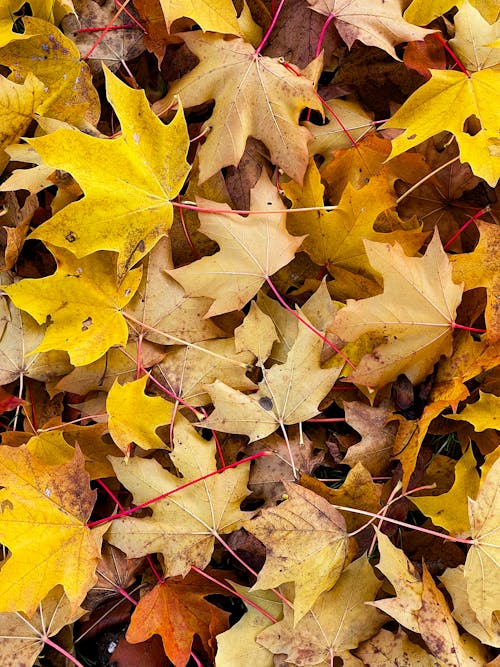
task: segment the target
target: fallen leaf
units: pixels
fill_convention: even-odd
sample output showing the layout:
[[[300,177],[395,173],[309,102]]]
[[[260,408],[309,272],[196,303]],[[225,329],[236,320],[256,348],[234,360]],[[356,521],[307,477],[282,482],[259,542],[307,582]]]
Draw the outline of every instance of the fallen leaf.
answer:
[[[339,2],[339,0],[307,0],[312,9],[326,16],[332,16],[335,27],[346,44],[350,49],[356,40],[368,45],[377,47],[384,50],[393,57],[397,58],[394,46],[404,41],[417,41],[434,31],[418,28],[404,20],[401,14],[401,3],[397,0],[371,0],[367,2],[363,0],[348,0],[348,2]]]
[[[182,580],[172,579],[159,583],[142,596],[132,615],[125,639],[130,643],[141,643],[156,633],[161,636],[165,653],[175,665],[186,665],[190,657],[192,643],[196,634],[200,638],[209,655],[214,653],[211,644],[214,637],[227,630],[229,614],[206,600],[207,595],[220,594],[221,589],[193,570]]]
[[[347,306],[338,312],[331,330],[345,340],[352,341],[366,333],[381,336],[387,341],[375,349],[373,353],[364,357],[356,369],[350,374],[349,381],[371,387],[382,386],[403,373],[416,385],[425,378],[441,355],[451,356],[452,328],[457,308],[461,300],[462,287],[452,282],[451,267],[436,232],[423,257],[407,257],[398,244],[391,245],[365,241],[366,252],[372,267],[384,276],[384,294],[357,301],[348,300]]]
[[[17,613],[0,613],[0,657],[3,667],[31,667],[35,662],[38,656],[46,646],[45,638],[54,636],[65,626],[73,623],[84,614],[85,610],[78,608],[73,611],[60,586],[55,586],[40,603],[33,616],[27,618],[25,614]]]
[[[284,583],[295,582],[294,610],[294,626],[308,613],[322,593],[331,589],[339,578],[344,568],[348,553],[348,537],[344,520],[341,514],[326,501],[313,492],[295,484],[284,482],[287,498],[276,507],[265,508],[257,518],[246,523],[242,526],[266,545],[266,560],[263,567],[260,571],[252,590],[263,590],[275,588]]]
[[[293,624],[293,611],[285,605],[283,620],[264,630],[257,638],[258,643],[274,653],[285,653],[287,663],[292,663],[300,667],[307,665],[331,662],[336,655],[355,648],[365,639],[373,635],[385,622],[385,616],[375,609],[370,609],[365,603],[373,599],[379,589],[380,585],[365,555],[349,565],[344,571],[333,589],[322,594],[308,613],[297,624]]]
[[[492,614],[499,609],[500,591],[500,583],[498,553],[500,546],[500,530],[498,518],[500,514],[500,458],[491,467],[482,483],[475,500],[469,499],[469,512],[471,535],[474,541],[468,552],[464,572],[467,588],[469,603],[482,626],[488,631],[492,628]]]
[[[424,0],[413,0],[410,5],[406,10],[404,16],[407,21],[420,25],[425,25],[429,23],[434,19],[449,11],[453,6],[460,7],[468,0],[435,0],[430,4]],[[498,19],[499,12],[498,6],[495,0],[471,0],[470,4],[474,7],[478,7],[483,17],[491,24]]]
[[[305,237],[292,237],[285,229],[286,210],[265,172],[251,192],[251,209],[260,212],[247,218],[233,213],[228,206],[198,198],[197,204],[201,208],[227,209],[227,213],[200,213],[200,230],[219,244],[220,251],[211,256],[202,258],[184,267],[167,271],[169,275],[180,283],[188,295],[210,297],[214,300],[205,317],[209,317],[239,309],[247,303],[258,291],[266,279],[292,260]],[[265,211],[281,211],[279,215],[259,213]]]
[[[461,421],[467,421],[473,425],[475,431],[483,431],[489,428],[496,429],[499,427],[500,423],[499,408],[500,410],[500,398],[492,394],[479,391],[479,400],[474,403],[466,405],[463,411],[458,414],[453,414],[445,415],[446,418]]]
[[[450,46],[456,54],[463,65],[468,71],[473,72],[488,68],[494,68],[500,64],[500,51],[489,45],[500,37],[500,25],[498,21],[491,25],[472,4],[465,0],[454,18],[455,34],[454,38],[449,41]]]
[[[369,667],[384,667],[389,664],[398,665],[407,665],[413,667],[442,667],[442,663],[435,659],[420,646],[410,641],[404,631],[399,629],[395,635],[387,630],[381,629],[375,636],[362,644],[355,654],[363,660],[363,664]]]
[[[173,415],[173,405],[159,396],[148,396],[145,392],[149,377],[145,375],[138,380],[121,385],[116,380],[108,393],[106,403],[106,408],[108,415],[108,425],[110,434],[117,446],[127,455],[130,451],[130,446],[133,442],[144,450],[155,449],[164,449],[166,445],[156,432],[157,427],[171,423]],[[138,414],[148,418],[140,420],[136,419]]]
[[[492,344],[500,340],[500,308],[498,302],[498,295],[500,291],[500,271],[495,260],[500,249],[500,235],[498,226],[481,221],[476,222],[480,235],[479,242],[473,252],[455,255],[450,258],[453,268],[453,278],[457,281],[463,281],[465,291],[479,287],[485,287],[487,295],[487,304],[485,312],[485,316],[487,331],[487,338]]]
[[[322,107],[314,91],[314,82],[306,76],[298,76],[284,67],[279,60],[256,54],[252,46],[240,39],[226,41],[218,34],[184,33],[183,38],[189,48],[200,60],[200,64],[171,88],[166,99],[154,107],[160,114],[179,95],[184,107],[189,108],[215,98],[215,108],[211,119],[204,124],[204,129],[209,126],[211,130],[199,153],[200,161],[200,182],[205,181],[223,167],[230,165],[237,166],[244,151],[248,135],[260,140],[269,148],[271,160],[278,165],[297,182],[301,182],[308,163],[307,143],[311,138],[310,132],[298,124],[300,113],[306,107],[322,112]]]
[[[170,123],[165,126],[152,112],[143,92],[130,89],[106,69],[107,96],[121,121],[121,136],[113,140],[92,137],[78,131],[62,129],[47,136],[28,140],[46,162],[55,168],[69,171],[78,182],[85,194],[83,198],[65,207],[36,230],[31,236],[65,249],[81,258],[99,250],[110,250],[118,253],[118,274],[122,278],[127,270],[148,253],[159,239],[168,233],[173,218],[171,201],[179,192],[190,168],[186,161],[188,137],[182,110],[178,111]],[[90,216],[94,224],[87,225]]]
[[[476,499],[479,488],[479,476],[476,471],[476,461],[470,446],[457,462],[455,468],[455,479],[453,485],[449,491],[443,494],[435,496],[428,496],[412,497],[412,501],[422,513],[431,518],[435,525],[443,527],[449,534],[460,537],[467,537],[470,533],[470,529],[467,504],[468,498]]]
[[[61,584],[69,600],[71,613],[75,613],[95,579],[95,570],[100,558],[101,539],[105,528],[99,527],[91,530],[85,526],[95,501],[95,492],[91,492],[82,454],[76,449],[73,460],[60,465],[47,466],[43,461],[34,457],[25,445],[15,448],[3,446],[0,450],[0,482],[4,488],[0,492],[1,515],[0,520],[0,540],[11,552],[11,556],[2,566],[0,573],[0,610],[4,612],[21,611],[31,617],[38,605],[55,585]]]
[[[69,252],[60,248],[51,248],[59,267],[55,274],[41,279],[26,279],[16,284],[4,288],[16,306],[26,311],[40,324],[49,321],[43,340],[32,352],[63,350],[67,351],[73,364],[78,366],[91,363],[99,358],[113,345],[125,345],[128,337],[128,327],[120,311],[131,299],[140,282],[141,273],[138,269],[128,272],[120,286],[116,284],[116,265],[111,255],[103,252],[79,259]]]
[[[500,156],[495,156],[491,149],[494,144],[493,139],[496,135],[496,115],[490,103],[491,96],[500,94],[500,75],[490,69],[471,73],[469,77],[463,72],[448,70],[431,70],[432,78],[413,93],[398,111],[381,127],[404,129],[403,133],[393,140],[390,158],[397,156],[440,132],[447,130],[455,136],[459,147],[461,161],[469,163],[473,172],[494,187],[500,176]],[[480,130],[471,136],[464,129],[465,122],[473,115],[480,122]],[[454,109],[457,113],[450,113],[450,109]]]
[[[169,497],[160,500],[151,505],[153,516],[143,518],[127,517],[114,520],[107,536],[108,541],[126,553],[128,557],[138,557],[157,552],[163,555],[165,576],[186,575],[191,567],[205,568],[211,557],[215,541],[214,533],[222,534],[232,532],[252,513],[240,511],[240,504],[249,493],[246,484],[248,479],[249,463],[243,464],[213,476],[202,482],[185,487],[187,483],[216,470],[215,453],[215,441],[205,441],[186,420],[178,414],[174,432],[174,451],[169,455],[181,475],[182,479],[164,469],[157,461],[132,457],[126,465],[122,459],[110,458],[116,474],[121,483],[132,492],[136,505],[146,502],[180,486],[184,487]]]

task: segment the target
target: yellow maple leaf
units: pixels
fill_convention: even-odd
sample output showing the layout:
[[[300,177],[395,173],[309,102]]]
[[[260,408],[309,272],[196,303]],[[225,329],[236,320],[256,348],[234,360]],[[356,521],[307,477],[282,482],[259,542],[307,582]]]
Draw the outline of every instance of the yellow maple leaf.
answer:
[[[0,451],[0,484],[4,487],[0,492],[0,541],[11,550],[11,556],[0,568],[0,612],[21,611],[30,616],[54,586],[61,583],[74,612],[95,581],[95,569],[99,561],[103,526],[91,530],[85,526],[94,504],[95,494],[89,487],[89,477],[84,468],[83,454],[77,449],[72,460],[63,464],[50,466],[32,454],[26,446],[14,447],[3,446]]]
[[[424,25],[429,23],[434,19],[449,11],[453,6],[462,7],[467,0],[433,0],[431,3],[426,0],[413,0],[404,13],[404,18],[408,21],[420,25]],[[497,20],[499,13],[499,9],[497,0],[471,0],[470,4],[476,8],[490,24]]]
[[[257,537],[266,547],[266,560],[263,567],[260,571],[252,590],[263,590],[277,587],[283,583],[294,582],[295,586],[294,609],[294,620],[295,624],[310,610],[320,595],[333,587],[339,578],[345,565],[348,554],[348,538],[345,521],[341,514],[328,502],[315,493],[298,485],[284,482],[287,499],[277,506],[264,509],[258,518],[245,523],[243,527]]]
[[[442,131],[449,131],[455,136],[459,147],[461,161],[469,163],[473,172],[494,187],[500,177],[500,157],[494,151],[495,141],[498,137],[498,116],[496,108],[492,101],[500,97],[500,73],[489,69],[474,72],[469,76],[464,73],[450,70],[430,70],[432,78],[415,91],[383,127],[404,129],[403,133],[393,140],[390,158],[397,156]],[[464,130],[465,121],[474,116],[480,122],[480,128],[477,133],[469,134]]]
[[[476,500],[469,499],[469,512],[471,535],[474,541],[467,555],[464,572],[467,583],[467,588],[469,603],[483,627],[489,631],[492,627],[492,614],[500,608],[500,520],[500,458],[490,468],[481,486]]]
[[[453,485],[449,491],[437,496],[426,496],[412,497],[412,501],[422,513],[431,518],[434,524],[442,527],[452,535],[464,538],[470,534],[470,528],[467,503],[469,498],[475,498],[479,489],[479,476],[476,470],[476,461],[470,446],[465,453],[457,462],[455,468],[455,479]]]
[[[149,376],[145,375],[138,380],[121,385],[116,380],[108,393],[106,401],[106,409],[108,413],[108,423],[110,434],[117,446],[125,453],[129,452],[130,444],[133,442],[143,449],[163,449],[167,446],[155,431],[159,426],[169,424],[173,415],[173,405],[159,396],[149,396],[144,393]],[[136,415],[142,416],[139,420]]]
[[[106,71],[107,96],[122,123],[122,135],[112,140],[93,137],[74,130],[61,129],[47,136],[29,140],[48,165],[71,173],[84,191],[85,197],[65,207],[36,230],[31,237],[69,250],[79,258],[100,250],[110,250],[118,253],[118,273],[121,278],[129,268],[147,254],[161,237],[167,235],[173,217],[171,201],[180,191],[189,170],[186,158],[189,142],[185,120],[181,109],[166,127],[152,112],[143,91],[132,90],[111,73]]]
[[[241,30],[236,16],[236,12],[233,3],[229,0],[160,0],[160,3],[168,30],[170,31],[171,26],[174,21],[180,18],[185,17],[191,18],[201,27],[203,31],[210,31],[216,33],[241,35]]]
[[[293,623],[293,610],[285,605],[283,620],[264,630],[256,639],[257,643],[276,654],[286,654],[286,661],[298,666],[332,664],[334,657],[357,647],[359,643],[373,635],[386,621],[386,617],[377,610],[366,606],[367,601],[373,600],[381,584],[375,575],[365,554],[346,568],[332,590],[322,594],[308,613],[297,624]]]
[[[141,271],[137,269],[129,272],[120,285],[116,284],[116,264],[109,253],[97,253],[91,256],[78,259],[65,249],[51,249],[59,266],[55,274],[39,279],[25,279],[4,289],[17,307],[27,312],[40,324],[49,321],[43,340],[31,353],[55,350],[67,350],[73,364],[77,366],[88,364],[98,359],[113,345],[125,345],[128,337],[128,327],[120,311],[131,299],[141,279]]]
[[[345,361],[337,356],[329,367],[321,367],[320,359],[323,342],[318,336],[303,325],[300,325],[297,337],[289,352],[285,364],[276,364],[269,369],[262,367],[263,376],[256,393],[245,395],[218,381],[206,387],[216,408],[204,423],[207,427],[229,433],[247,434],[251,441],[259,440],[269,435],[281,426],[299,423],[312,417],[318,413],[318,405],[327,394],[337,378]]]
[[[200,182],[204,181],[224,167],[230,165],[237,166],[244,152],[247,139],[250,135],[262,141],[269,149],[271,161],[278,165],[297,182],[301,182],[309,159],[307,145],[312,136],[308,130],[298,124],[300,113],[306,107],[322,112],[322,107],[314,91],[314,82],[305,76],[298,76],[288,70],[276,59],[257,55],[252,46],[241,39],[226,40],[220,35],[191,32],[182,36],[191,51],[200,59],[200,63],[171,88],[167,97],[153,107],[161,114],[163,108],[168,108],[178,95],[186,108],[194,106],[215,98],[215,107],[211,118],[204,124],[204,128],[210,127],[210,132],[199,152],[200,162]]]
[[[169,270],[168,274],[181,284],[188,295],[210,297],[214,300],[205,318],[240,309],[256,294],[266,279],[293,259],[304,238],[291,236],[285,227],[286,209],[264,170],[262,176],[251,191],[251,209],[258,211],[283,211],[279,214],[257,214],[245,217],[232,213],[228,205],[197,198],[198,206],[205,208],[227,209],[227,213],[200,213],[200,230],[219,244],[220,251],[177,269]]]
[[[480,432],[490,428],[495,429],[500,429],[500,398],[493,394],[479,391],[479,400],[471,404],[467,404],[465,408],[458,414],[453,414],[445,415],[446,418],[461,421],[467,421],[472,424],[476,432]]]
[[[12,72],[9,78],[20,84],[31,74],[36,76],[44,84],[42,97],[36,110],[39,115],[57,119],[86,129],[87,124],[94,125],[99,121],[100,106],[98,94],[92,83],[92,78],[87,64],[80,60],[80,55],[76,45],[54,25],[38,18],[24,16],[23,20],[25,31],[0,50],[0,62],[10,68]]]
[[[450,356],[452,349],[452,326],[462,294],[462,287],[452,281],[450,264],[439,239],[439,235],[435,232],[424,256],[420,258],[406,257],[399,244],[391,245],[364,241],[370,265],[384,276],[384,294],[357,301],[348,300],[347,306],[338,312],[331,328],[342,339],[352,341],[367,333],[384,338],[383,344],[378,346],[372,354],[364,356],[357,368],[350,375],[350,381],[372,387],[382,386],[404,372],[415,385],[425,378],[441,355]]]
[[[491,25],[486,21],[478,10],[465,0],[463,5],[454,17],[455,37],[448,42],[464,67],[471,72],[498,66],[500,62],[500,51],[490,45],[500,36],[500,22],[498,21]]]
[[[225,534],[237,529],[241,522],[253,514],[239,510],[242,501],[250,493],[246,486],[249,472],[249,462],[213,476],[201,482],[190,485],[151,505],[153,516],[143,518],[127,517],[114,520],[107,536],[108,541],[126,553],[129,558],[138,557],[157,552],[163,554],[166,576],[186,575],[191,567],[205,568],[210,560],[215,542],[214,533]],[[140,504],[216,470],[215,451],[215,441],[205,441],[186,419],[179,415],[176,420],[174,434],[174,449],[170,456],[183,478],[164,470],[157,461],[133,457],[125,464],[122,458],[110,458],[116,474],[121,483],[133,493],[134,503]]]
[[[5,147],[18,142],[30,124],[43,96],[43,83],[36,78],[33,74],[29,73],[22,84],[13,82],[4,77],[0,77],[0,115],[1,119],[0,130],[0,147]]]

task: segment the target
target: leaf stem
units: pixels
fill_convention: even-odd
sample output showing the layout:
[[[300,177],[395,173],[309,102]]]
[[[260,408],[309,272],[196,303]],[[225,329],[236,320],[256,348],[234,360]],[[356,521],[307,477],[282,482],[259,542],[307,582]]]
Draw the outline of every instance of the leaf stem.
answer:
[[[268,40],[271,33],[274,28],[282,8],[285,0],[281,0],[278,6],[270,24],[260,43],[256,49],[254,53],[254,58],[257,58]]]
[[[44,636],[42,639],[44,643],[50,646],[65,657],[73,664],[77,667],[83,667],[85,666],[72,655],[62,647],[53,641],[48,637]]]
[[[469,78],[471,78],[471,74],[464,66],[456,55],[453,51],[449,46],[446,40],[438,33],[433,33],[434,38],[441,43],[441,44],[451,57],[461,71]]]
[[[451,164],[459,160],[460,156],[456,156],[447,162],[441,165],[428,174],[419,181],[412,186],[399,197],[396,201],[396,206],[402,201],[410,194],[419,187],[425,182],[434,176],[435,174],[444,169]]]
[[[282,306],[300,322],[316,335],[329,347],[338,354],[354,369],[356,368],[349,358],[336,346],[327,339],[322,333],[303,318],[284,301],[268,275],[264,278],[271,289]]]
[[[328,15],[325,21],[319,36],[316,48],[315,57],[317,57],[320,55],[322,48],[322,44],[328,27],[330,23],[335,17],[333,12]]]
[[[479,218],[484,214],[490,212],[491,208],[490,205],[487,205],[472,216],[464,223],[456,233],[452,235],[452,236],[443,247],[446,251],[456,238],[461,235],[470,224],[474,221]]]
[[[201,207],[195,204],[195,203],[171,201],[172,206],[183,209],[201,212],[205,213],[222,214],[257,215],[281,214],[298,213],[314,211],[332,211],[337,209],[338,205],[329,205],[308,207],[284,209],[266,210],[257,210],[225,209],[210,209]]]
[[[181,345],[187,346],[220,359],[225,362],[230,363],[245,369],[245,370],[249,370],[248,364],[237,360],[226,357],[206,348],[204,348],[199,345],[187,341],[151,326],[135,318],[124,311],[121,311],[124,317],[131,322],[149,331],[160,334],[173,341]]]

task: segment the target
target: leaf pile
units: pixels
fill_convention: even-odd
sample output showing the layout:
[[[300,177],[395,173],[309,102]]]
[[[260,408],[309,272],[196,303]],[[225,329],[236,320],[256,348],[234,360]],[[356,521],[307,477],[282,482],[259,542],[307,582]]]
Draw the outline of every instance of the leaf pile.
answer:
[[[0,199],[0,416],[3,434],[0,452],[0,661],[2,665],[111,664],[254,666],[493,665],[500,646],[500,411],[499,130],[497,103],[500,96],[499,10],[497,2],[368,0],[196,1],[135,0],[125,5],[89,0],[10,0],[0,11]]]

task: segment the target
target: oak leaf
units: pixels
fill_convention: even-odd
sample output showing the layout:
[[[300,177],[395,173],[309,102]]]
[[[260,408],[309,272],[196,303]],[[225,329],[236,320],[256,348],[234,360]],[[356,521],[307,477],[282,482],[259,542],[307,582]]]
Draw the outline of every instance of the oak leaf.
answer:
[[[167,234],[173,217],[171,200],[179,193],[189,170],[186,158],[189,143],[185,120],[180,108],[168,126],[163,125],[150,109],[144,92],[130,89],[106,69],[107,95],[121,122],[122,136],[112,140],[93,137],[74,130],[61,129],[47,136],[29,140],[45,161],[55,168],[70,172],[84,191],[85,197],[65,207],[36,230],[31,237],[65,249],[81,258],[102,249],[118,252],[118,273],[121,278],[129,268],[147,254],[161,237]]]
[[[258,518],[245,523],[243,527],[257,537],[266,546],[266,560],[263,567],[260,571],[252,590],[263,590],[277,587],[283,583],[294,582],[295,586],[294,609],[294,625],[298,622],[313,606],[320,595],[334,586],[343,571],[348,553],[348,538],[345,522],[342,516],[330,503],[311,491],[295,484],[284,482],[287,499],[276,507],[265,508]]]
[[[498,135],[496,110],[491,106],[491,99],[500,95],[500,73],[488,68],[468,75],[462,72],[447,70],[431,70],[432,78],[413,93],[396,113],[381,127],[404,129],[403,133],[393,140],[390,158],[397,156],[442,131],[449,131],[455,136],[459,147],[461,161],[469,163],[473,172],[494,187],[500,177],[500,156],[494,153],[495,141]],[[478,132],[469,135],[464,129],[465,122],[473,116],[480,122],[480,128]]]
[[[284,653],[287,657],[287,663],[291,662],[299,667],[322,663],[331,664],[333,657],[355,648],[363,641],[374,634],[384,623],[387,618],[377,610],[368,608],[365,603],[374,599],[381,583],[375,575],[366,557],[362,556],[347,567],[332,590],[322,594],[308,613],[297,624],[293,624],[293,611],[285,605],[283,620],[263,631],[257,638],[258,643],[274,653]]]
[[[251,191],[251,211],[282,211],[278,214],[255,213],[248,218],[232,213],[228,206],[198,198],[198,207],[227,210],[227,213],[200,213],[200,230],[219,244],[220,251],[211,256],[202,258],[186,266],[168,271],[169,275],[180,283],[188,295],[210,297],[214,300],[205,317],[209,317],[241,308],[256,294],[266,279],[292,260],[305,237],[293,237],[287,232],[285,224],[286,210],[265,172]]]
[[[227,629],[229,614],[206,600],[207,595],[220,594],[221,589],[194,571],[190,571],[183,580],[169,579],[156,585],[141,598],[133,613],[126,635],[126,640],[130,643],[139,643],[145,641],[155,633],[161,636],[166,655],[177,666],[187,665],[190,657],[192,643],[196,634],[200,638],[205,649],[213,657],[213,638]]]
[[[131,299],[140,281],[141,273],[138,269],[128,272],[120,286],[116,284],[116,265],[111,255],[103,252],[79,259],[69,252],[60,248],[51,248],[59,267],[55,274],[39,279],[25,279],[4,289],[16,306],[28,312],[40,325],[48,319],[51,325],[46,327],[44,339],[32,352],[41,352],[55,350],[66,350],[73,364],[79,366],[95,361],[114,345],[125,345],[128,337],[128,327],[120,311]]]
[[[34,456],[26,446],[14,447],[3,446],[0,450],[0,484],[4,487],[0,492],[0,541],[11,550],[11,556],[3,564],[0,571],[0,612],[21,611],[30,616],[53,587],[62,584],[72,610],[76,610],[95,580],[95,570],[99,560],[103,527],[88,529],[86,523],[94,504],[95,494],[89,487],[89,477],[84,468],[83,454],[77,449],[71,461],[58,465],[47,466],[45,462]]]
[[[279,166],[297,182],[301,182],[308,162],[307,142],[312,138],[310,131],[298,124],[300,113],[306,107],[322,112],[322,106],[315,94],[313,81],[303,75],[299,76],[285,68],[278,59],[258,55],[251,45],[238,38],[227,41],[219,35],[192,32],[182,35],[189,49],[201,60],[195,69],[173,85],[164,101],[155,105],[159,113],[170,105],[177,95],[187,109],[215,98],[215,106],[211,119],[203,125],[212,128],[199,152],[200,162],[200,182],[204,181],[224,167],[230,165],[237,166],[244,152],[247,138],[251,136],[262,141],[269,150],[271,161]]]
[[[289,352],[285,364],[276,364],[269,369],[262,367],[263,376],[256,393],[245,395],[218,381],[206,387],[216,408],[204,423],[207,427],[229,433],[243,434],[249,436],[251,442],[268,436],[281,426],[295,424],[311,418],[318,413],[318,405],[327,394],[338,376],[344,361],[335,356],[336,363],[329,367],[321,367],[320,360],[323,343],[319,337],[301,324],[296,340]],[[294,461],[290,462],[295,471]]]
[[[356,369],[350,375],[350,381],[372,387],[382,386],[404,372],[414,385],[425,378],[441,355],[450,356],[452,349],[452,328],[457,308],[461,301],[462,287],[452,282],[451,267],[436,231],[423,257],[407,257],[398,244],[391,245],[366,241],[365,245],[370,265],[384,276],[384,294],[357,301],[348,300],[347,306],[338,312],[331,329],[344,340],[352,341],[367,333],[378,336],[383,336],[386,342],[376,348],[373,353],[364,357]]]
[[[156,432],[157,428],[162,425],[170,424],[173,416],[173,405],[159,396],[149,396],[145,394],[148,375],[144,375],[141,379],[121,385],[117,380],[108,392],[106,403],[109,432],[115,443],[124,453],[129,453],[131,442],[146,450],[153,449],[164,449],[166,445]],[[141,419],[136,418],[140,415]]]
[[[116,474],[121,483],[132,492],[136,504],[146,502],[169,491],[175,491],[171,496],[160,500],[151,505],[153,516],[143,518],[127,517],[114,520],[107,536],[108,541],[126,553],[128,557],[139,557],[153,553],[162,553],[166,576],[186,575],[192,565],[204,569],[211,558],[215,540],[214,533],[228,533],[238,528],[241,522],[249,517],[252,513],[240,511],[239,506],[249,492],[246,486],[249,470],[248,462],[175,492],[176,488],[216,470],[215,443],[204,440],[186,419],[178,414],[174,431],[174,451],[169,455],[181,475],[182,479],[164,469],[157,461],[133,457],[125,465],[123,459],[110,458]]]
[[[356,40],[370,46],[374,46],[384,50],[396,59],[397,57],[394,46],[404,41],[414,41],[423,40],[425,36],[434,31],[418,28],[402,18],[400,0],[355,0],[342,1],[336,0],[308,0],[311,9],[327,16],[332,16],[335,27],[346,44],[350,49]]]

